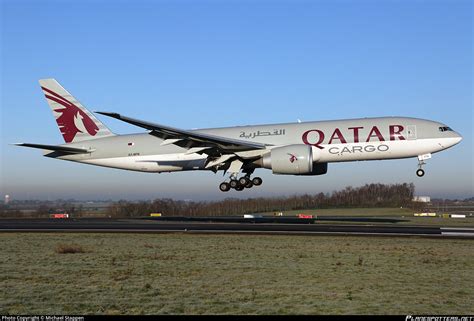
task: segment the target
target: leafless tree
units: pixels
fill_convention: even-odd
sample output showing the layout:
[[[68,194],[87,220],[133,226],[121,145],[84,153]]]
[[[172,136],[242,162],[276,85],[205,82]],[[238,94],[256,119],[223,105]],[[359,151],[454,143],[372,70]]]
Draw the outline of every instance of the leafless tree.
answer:
[[[246,213],[268,212],[294,210],[337,207],[407,207],[411,205],[414,193],[414,185],[409,183],[387,185],[383,184],[368,184],[356,188],[349,186],[342,190],[326,194],[321,193],[298,195],[283,197],[238,199],[229,198],[222,201],[206,202],[188,202],[169,199],[157,199],[151,202],[129,202],[122,200],[111,205],[108,209],[108,215],[112,217],[128,217],[147,216],[155,211],[167,216],[223,216],[240,215]]]

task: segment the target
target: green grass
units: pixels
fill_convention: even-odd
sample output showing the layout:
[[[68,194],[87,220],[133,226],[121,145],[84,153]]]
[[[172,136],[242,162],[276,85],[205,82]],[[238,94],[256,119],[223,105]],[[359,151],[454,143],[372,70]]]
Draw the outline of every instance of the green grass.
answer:
[[[473,240],[421,238],[294,236],[163,234],[120,234],[2,233],[0,237],[1,272],[0,277],[0,314],[224,314],[364,314],[368,313],[425,314],[472,314],[474,298]],[[63,254],[56,251],[58,244],[80,246],[84,252]]]
[[[418,225],[431,226],[452,227],[463,227],[470,228],[474,227],[474,218],[469,218],[457,219],[451,218],[429,217],[416,217],[410,216],[412,217],[405,217],[401,219],[408,221],[404,222],[400,222],[395,224],[410,225]]]
[[[296,216],[299,214],[309,214],[318,217],[336,216],[347,217],[371,217],[394,218],[404,220],[396,223],[385,222],[377,222],[376,224],[403,225],[424,225],[450,227],[474,227],[474,218],[459,219],[435,217],[416,217],[413,215],[415,211],[407,208],[339,208],[337,209],[321,209],[303,210],[287,211],[283,212],[284,216]],[[317,221],[316,217],[317,224],[375,224],[375,223],[348,221]],[[265,213],[265,215],[273,215],[273,211],[272,213]]]
[[[389,216],[413,216],[414,211],[410,209],[404,208],[333,208],[329,209],[315,209],[303,210],[285,211],[284,214],[286,216],[294,216],[300,213],[305,214],[309,214],[319,216],[374,216],[378,217]]]

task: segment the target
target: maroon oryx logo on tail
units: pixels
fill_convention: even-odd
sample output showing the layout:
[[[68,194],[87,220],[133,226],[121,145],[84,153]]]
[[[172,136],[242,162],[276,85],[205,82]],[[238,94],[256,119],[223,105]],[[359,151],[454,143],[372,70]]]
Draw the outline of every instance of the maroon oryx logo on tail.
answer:
[[[293,154],[289,153],[286,153],[290,156],[289,160],[292,164],[293,162],[297,161],[297,156]]]
[[[66,143],[69,143],[73,141],[77,133],[83,133],[86,131],[90,136],[95,136],[99,130],[98,126],[94,122],[84,111],[60,95],[44,87],[41,88],[46,92],[45,97],[63,106],[63,108],[54,109],[54,112],[61,114],[56,120],[62,134]]]

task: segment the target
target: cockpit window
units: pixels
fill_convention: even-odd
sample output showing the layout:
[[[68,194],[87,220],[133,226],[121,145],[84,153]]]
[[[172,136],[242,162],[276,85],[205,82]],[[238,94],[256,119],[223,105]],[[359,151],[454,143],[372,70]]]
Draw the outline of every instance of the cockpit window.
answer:
[[[443,127],[439,127],[439,131],[442,132],[449,131],[453,131],[450,127],[444,126]]]

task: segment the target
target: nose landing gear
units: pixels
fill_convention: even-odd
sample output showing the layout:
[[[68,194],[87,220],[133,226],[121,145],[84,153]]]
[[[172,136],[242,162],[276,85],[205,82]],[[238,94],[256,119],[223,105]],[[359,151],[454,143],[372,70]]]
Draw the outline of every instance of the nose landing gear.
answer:
[[[418,168],[416,172],[416,175],[419,177],[423,177],[425,173],[426,172],[422,169],[423,165],[427,165],[426,164],[424,161],[431,158],[431,154],[425,154],[423,155],[419,155],[418,158]]]
[[[425,173],[423,169],[421,169],[421,168],[417,170],[416,173],[417,176],[420,177],[424,176]]]

